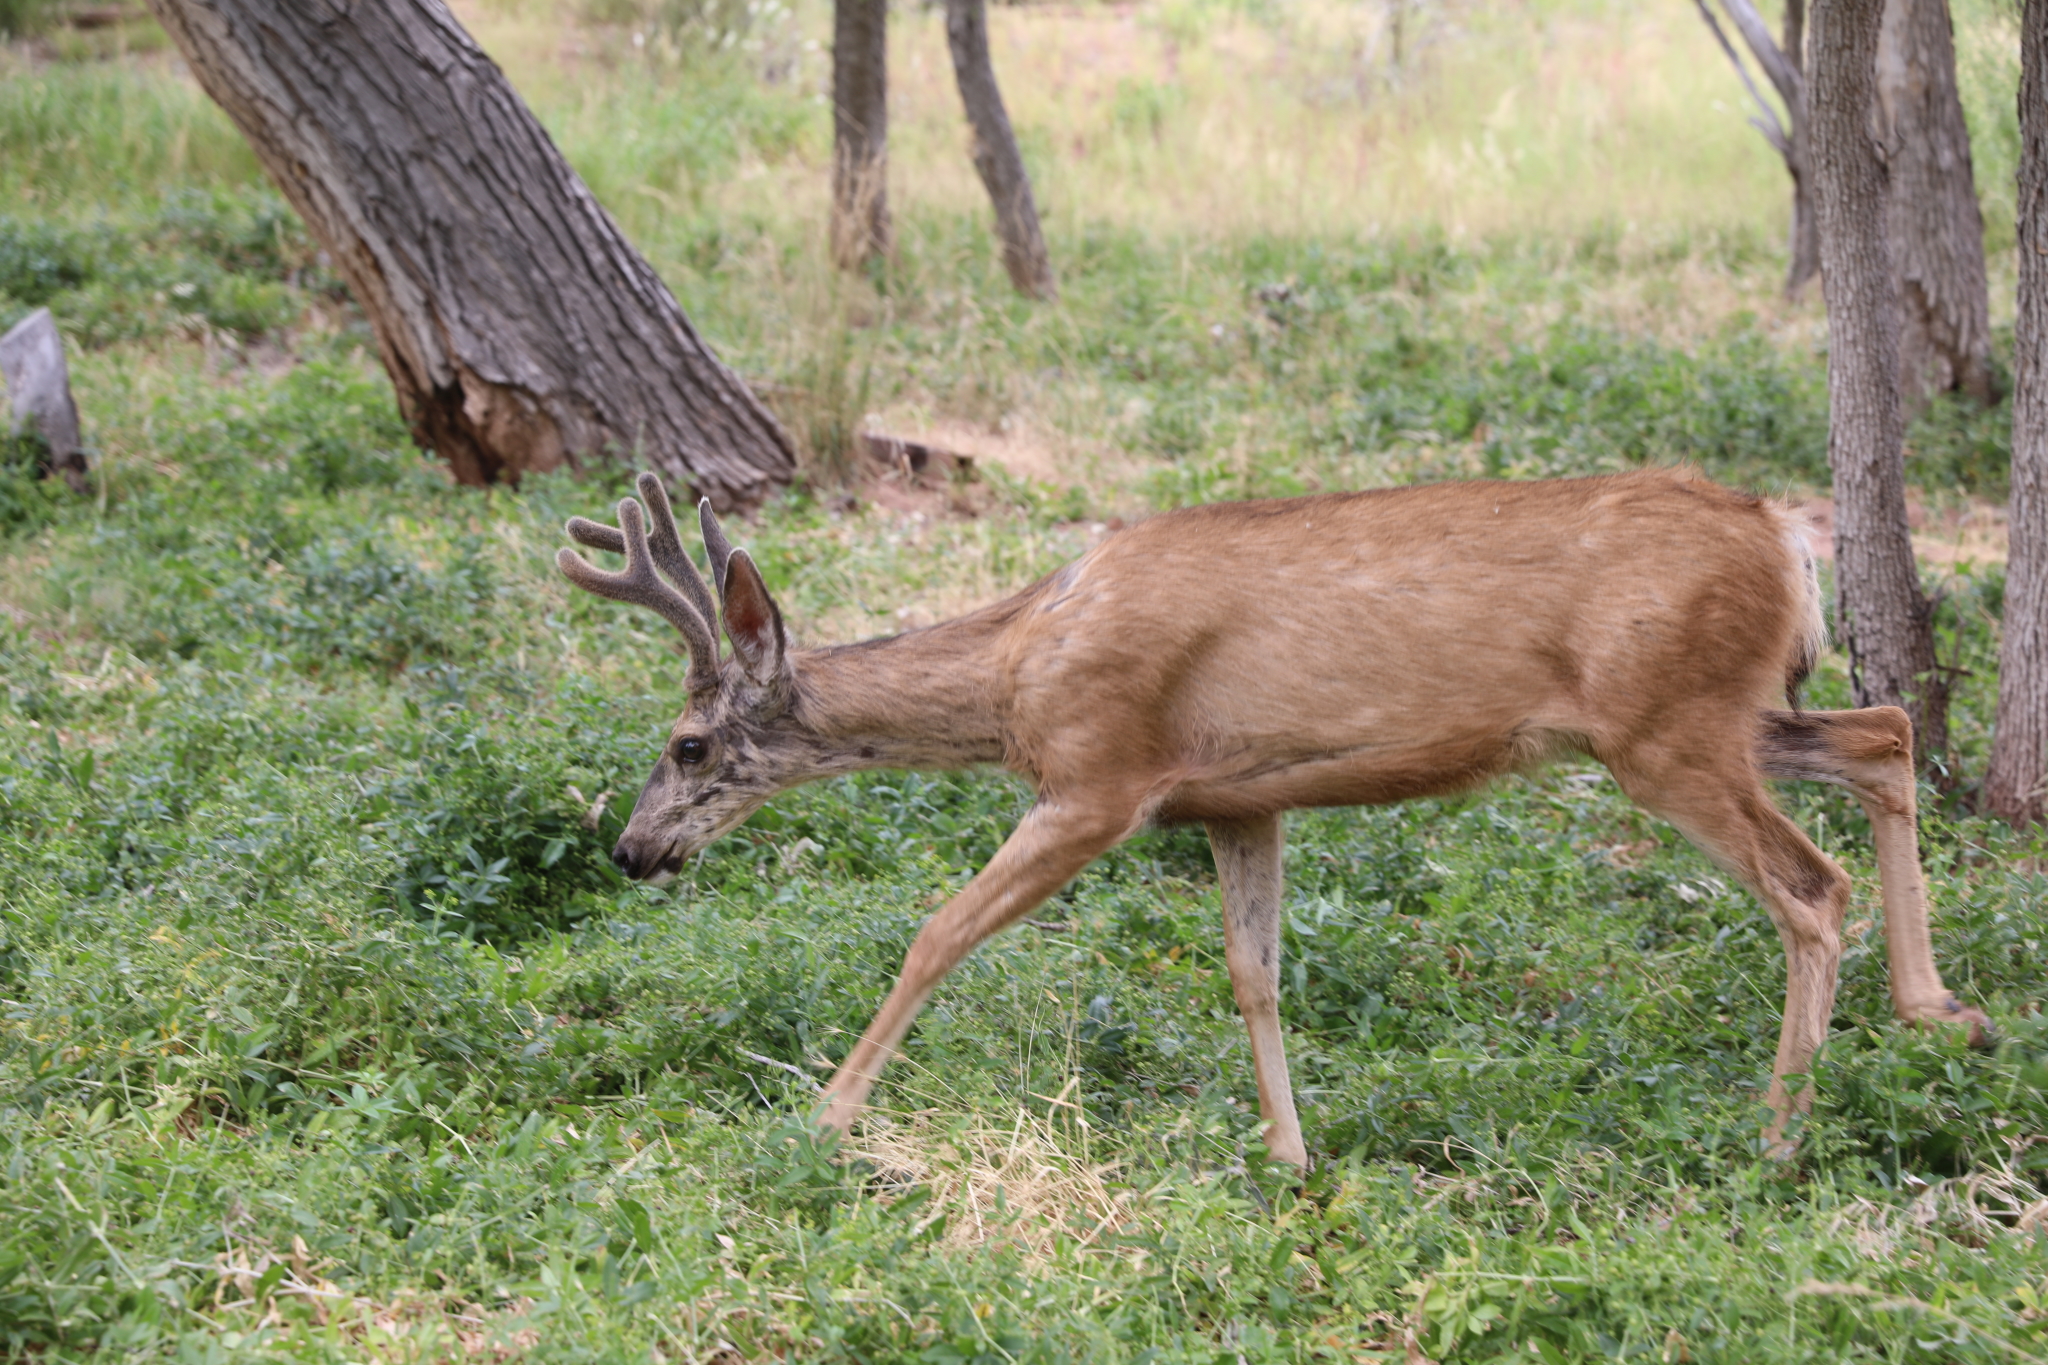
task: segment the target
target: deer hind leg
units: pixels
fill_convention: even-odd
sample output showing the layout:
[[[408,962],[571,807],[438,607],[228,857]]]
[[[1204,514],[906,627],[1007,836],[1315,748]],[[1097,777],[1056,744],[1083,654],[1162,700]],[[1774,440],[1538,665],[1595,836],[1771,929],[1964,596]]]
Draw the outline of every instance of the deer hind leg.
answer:
[[[921,928],[905,959],[895,986],[851,1053],[824,1090],[830,1104],[820,1123],[846,1133],[854,1125],[876,1080],[937,984],[980,943],[1029,912],[1136,827],[1136,806],[1094,805],[1043,800],[1032,808],[986,866]]]
[[[1626,792],[1646,808],[1672,822],[1692,842],[1740,879],[1765,907],[1778,929],[1787,960],[1786,996],[1768,1103],[1776,1116],[1766,1133],[1774,1152],[1790,1151],[1780,1138],[1791,1114],[1811,1107],[1811,1085],[1792,1095],[1785,1077],[1808,1072],[1814,1054],[1827,1035],[1834,1000],[1840,952],[1839,931],[1851,888],[1846,872],[1816,848],[1771,801],[1753,764],[1739,758],[1637,754],[1609,765]]]
[[[1906,712],[1891,706],[1848,711],[1814,712],[1765,711],[1757,744],[1758,764],[1768,776],[1834,783],[1853,791],[1870,819],[1878,862],[1894,1010],[1900,1019],[1917,1024],[1955,1023],[1967,1026],[1971,1043],[1981,1047],[1988,1042],[1989,1019],[1979,1010],[1962,1005],[1942,982],[1931,952],[1928,898],[1917,848],[1916,793],[1911,724]]]
[[[1273,1158],[1306,1170],[1307,1156],[1291,1089],[1278,1010],[1283,831],[1281,817],[1275,814],[1243,820],[1208,822],[1207,827],[1222,890],[1226,960],[1236,999],[1249,1036],[1268,1151]]]

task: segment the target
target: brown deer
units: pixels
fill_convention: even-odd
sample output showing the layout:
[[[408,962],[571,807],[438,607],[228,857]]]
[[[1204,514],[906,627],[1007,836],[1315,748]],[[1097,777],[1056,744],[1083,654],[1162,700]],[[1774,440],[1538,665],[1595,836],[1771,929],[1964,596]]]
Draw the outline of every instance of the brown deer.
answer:
[[[1801,712],[1795,693],[1825,642],[1817,580],[1801,527],[1790,510],[1677,470],[1561,481],[1460,483],[1173,510],[1114,533],[1068,566],[1000,602],[941,625],[847,646],[795,651],[756,565],[728,544],[706,503],[699,513],[719,606],[684,550],[658,478],[640,476],[641,504],[622,499],[616,529],[572,518],[571,538],[627,557],[623,573],[603,572],[566,548],[557,561],[572,582],[598,595],[652,607],[678,628],[689,650],[688,701],[612,855],[627,875],[659,882],[782,789],[858,769],[1005,765],[1031,782],[1038,798],[988,865],[921,928],[888,999],[827,1087],[826,1126],[849,1130],[885,1063],[940,980],[983,940],[1024,916],[1100,855],[1150,822],[1204,822],[1222,886],[1226,964],[1249,1034],[1269,1153],[1300,1167],[1308,1158],[1291,1095],[1278,1010],[1283,811],[1303,807],[1381,803],[1458,791],[1572,753],[1601,761],[1633,800],[1670,822],[1755,894],[1777,924],[1789,963],[1786,999],[1771,1091],[1773,1142],[1812,1093],[1784,1079],[1805,1072],[1830,1023],[1849,880],[1770,800],[1766,776],[1845,785],[1869,813],[1876,845],[1895,1010],[1907,1022],[1957,1021],[1981,1043],[1988,1020],[1947,991],[1933,963],[1918,851],[1911,724],[1900,709]],[[720,660],[718,621],[733,650]]]

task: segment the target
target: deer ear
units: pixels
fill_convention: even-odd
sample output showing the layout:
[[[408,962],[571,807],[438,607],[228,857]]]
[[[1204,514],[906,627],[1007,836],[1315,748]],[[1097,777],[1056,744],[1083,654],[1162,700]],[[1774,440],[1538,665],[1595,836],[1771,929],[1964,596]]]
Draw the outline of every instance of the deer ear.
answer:
[[[733,549],[726,562],[722,598],[723,626],[739,661],[753,682],[764,685],[773,681],[786,670],[786,636],[780,612],[747,552]]]

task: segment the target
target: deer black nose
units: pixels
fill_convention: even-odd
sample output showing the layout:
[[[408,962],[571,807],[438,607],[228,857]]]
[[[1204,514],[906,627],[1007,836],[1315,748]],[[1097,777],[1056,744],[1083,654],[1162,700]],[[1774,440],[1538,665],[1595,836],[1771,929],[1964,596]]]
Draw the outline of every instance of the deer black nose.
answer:
[[[612,861],[628,878],[637,878],[634,855],[627,847],[623,839],[615,845],[610,855]]]

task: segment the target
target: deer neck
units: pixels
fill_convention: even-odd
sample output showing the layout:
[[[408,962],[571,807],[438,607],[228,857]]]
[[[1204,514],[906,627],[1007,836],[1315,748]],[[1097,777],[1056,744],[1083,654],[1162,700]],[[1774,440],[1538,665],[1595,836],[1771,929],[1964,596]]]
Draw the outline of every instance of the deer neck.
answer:
[[[996,660],[997,645],[1010,613],[990,610],[925,629],[846,646],[800,652],[792,658],[796,680],[795,717],[819,745],[830,772],[876,768],[955,769],[1004,760],[1004,722],[1009,684]]]

